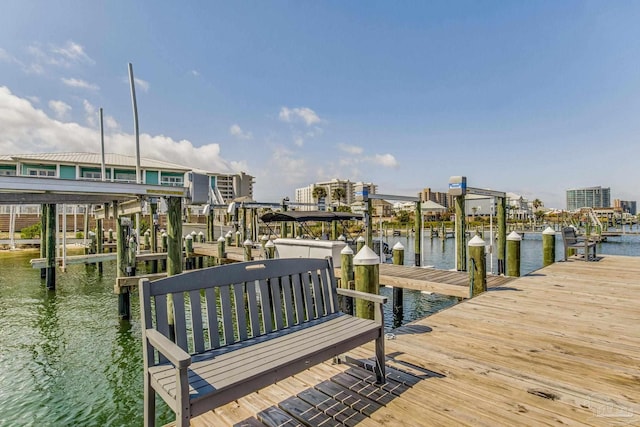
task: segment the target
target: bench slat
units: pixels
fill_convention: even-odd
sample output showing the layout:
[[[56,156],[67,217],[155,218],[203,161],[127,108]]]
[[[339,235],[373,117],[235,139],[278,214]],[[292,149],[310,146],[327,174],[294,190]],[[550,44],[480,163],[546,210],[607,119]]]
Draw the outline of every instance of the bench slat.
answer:
[[[302,291],[304,295],[305,305],[305,311],[306,317],[304,320],[305,322],[314,318],[313,311],[313,301],[312,299],[309,275],[308,273],[304,273],[300,275],[302,284]]]
[[[280,286],[280,278],[274,278],[269,280],[270,284],[274,314],[275,324],[276,330],[281,330],[284,326],[283,322],[282,307],[281,293]]]
[[[207,310],[208,325],[209,341],[211,348],[218,348],[220,345],[220,340],[218,320],[217,307],[216,300],[217,300],[214,288],[207,288],[205,291],[206,304]]]
[[[273,323],[271,299],[267,282],[266,280],[260,280],[259,282],[261,299],[262,317],[265,333],[269,333],[273,331]]]
[[[261,334],[260,330],[260,326],[258,310],[259,309],[258,305],[256,289],[256,282],[247,282],[246,287],[247,299],[249,315],[251,331],[253,337],[257,336]]]
[[[160,295],[155,298],[156,325],[157,330],[162,334],[167,337],[169,337],[168,315],[167,310],[167,295]],[[159,363],[164,363],[168,361],[164,356],[160,355],[159,359]]]
[[[177,345],[184,350],[189,353],[190,351],[188,347],[187,340],[187,335],[185,313],[184,295],[181,291],[173,294],[174,316],[174,322],[176,342]]]
[[[335,277],[333,273],[334,269],[332,260],[330,258],[329,263],[329,268],[325,271],[327,283],[329,287],[329,298],[331,305],[331,313],[339,311],[337,293],[337,285]]]
[[[316,317],[321,317],[325,315],[324,303],[323,298],[320,280],[320,275],[319,277],[318,271],[312,271],[311,274],[311,279],[313,286],[313,298]]]
[[[248,338],[247,333],[247,328],[245,304],[245,283],[233,284],[235,313],[237,329],[237,335],[240,341],[244,341]]]
[[[203,325],[201,305],[201,297],[199,291],[189,291],[189,296],[191,316],[191,322],[193,339],[195,352],[199,353],[205,350],[204,342]]]
[[[301,288],[302,286],[299,273],[292,276],[292,284],[295,303],[296,317],[296,324],[303,323],[305,314],[304,309],[305,306]]]
[[[230,294],[230,285],[229,285],[219,287],[221,305],[222,317],[222,323],[225,342],[225,346],[231,344],[235,342],[233,326],[232,315],[231,301]]]
[[[281,282],[283,288],[284,304],[286,316],[286,323],[288,327],[295,324],[293,310],[294,306],[294,302],[292,296],[291,282],[289,276],[283,276]]]

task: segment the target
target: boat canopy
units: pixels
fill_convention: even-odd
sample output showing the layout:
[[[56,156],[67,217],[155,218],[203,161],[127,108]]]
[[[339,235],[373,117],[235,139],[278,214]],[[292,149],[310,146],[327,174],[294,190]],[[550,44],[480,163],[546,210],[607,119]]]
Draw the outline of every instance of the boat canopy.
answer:
[[[307,211],[287,211],[285,212],[269,212],[261,216],[261,220],[266,223],[273,222],[284,222],[288,221],[293,222],[322,221],[323,222],[354,220],[361,220],[364,218],[361,214],[346,212]]]

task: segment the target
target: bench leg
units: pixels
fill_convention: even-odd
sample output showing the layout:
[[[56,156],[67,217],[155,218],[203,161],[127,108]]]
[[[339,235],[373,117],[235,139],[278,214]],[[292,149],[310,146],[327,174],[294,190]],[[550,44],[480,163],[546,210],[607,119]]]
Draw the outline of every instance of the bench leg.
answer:
[[[380,337],[376,339],[375,347],[376,353],[375,359],[376,383],[379,384],[386,384],[385,354],[384,335],[382,332]]]
[[[155,427],[155,392],[150,383],[150,378],[148,373],[145,373],[144,394],[144,427]]]

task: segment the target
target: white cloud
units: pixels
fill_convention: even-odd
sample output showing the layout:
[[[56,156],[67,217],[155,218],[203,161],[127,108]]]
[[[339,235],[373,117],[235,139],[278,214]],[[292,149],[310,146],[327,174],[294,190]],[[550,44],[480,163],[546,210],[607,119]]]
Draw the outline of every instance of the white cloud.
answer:
[[[34,108],[30,102],[13,94],[7,87],[0,86],[0,152],[9,154],[19,153],[91,151],[100,152],[100,140],[99,131],[73,122],[64,123],[51,118],[42,110]],[[163,135],[151,135],[144,133],[140,135],[141,156],[222,173],[237,171],[236,167],[247,167],[244,163],[229,162],[221,156],[219,144],[211,143],[196,147],[188,140],[176,140]],[[105,136],[105,142],[110,152],[131,155],[135,155],[134,135],[117,132]]]
[[[90,64],[95,64],[95,61],[86,54],[83,47],[79,44],[75,42],[71,41],[67,41],[65,45],[60,47],[56,46],[51,46],[51,52],[57,55],[60,65],[70,65],[73,63],[77,63],[82,62]]]
[[[394,168],[398,166],[398,162],[392,154],[377,154],[373,157],[372,161],[377,164],[385,167],[389,167]]]
[[[191,75],[196,76],[194,77],[198,77],[202,74],[200,72],[194,69],[190,71]]]
[[[363,148],[358,146],[351,145],[345,144],[340,143],[339,145],[338,143],[338,147],[341,151],[354,155],[359,155],[363,153]]]
[[[304,139],[301,137],[295,137],[294,140],[294,144],[299,147],[302,147],[304,144]]]
[[[150,86],[148,82],[142,79],[135,77],[134,76],[134,80],[137,88],[141,89],[145,93],[149,91]]]
[[[82,89],[93,90],[99,90],[99,86],[98,85],[87,82],[81,79],[71,78],[61,78],[61,81],[66,85],[70,87]]]
[[[247,140],[251,140],[253,137],[252,133],[247,131],[243,131],[241,127],[237,124],[233,124],[229,129],[230,134],[235,137],[239,139]]]
[[[50,100],[48,103],[49,108],[54,112],[55,116],[59,119],[65,119],[68,115],[72,108],[71,106],[62,101],[58,100]]]
[[[279,119],[285,122],[292,123],[298,121],[302,121],[308,126],[310,126],[317,123],[321,123],[322,121],[318,115],[311,109],[306,107],[298,108],[294,108],[290,109],[286,107],[282,107],[279,114]]]
[[[40,98],[36,96],[27,96],[27,99],[31,101],[33,103],[40,103]]]

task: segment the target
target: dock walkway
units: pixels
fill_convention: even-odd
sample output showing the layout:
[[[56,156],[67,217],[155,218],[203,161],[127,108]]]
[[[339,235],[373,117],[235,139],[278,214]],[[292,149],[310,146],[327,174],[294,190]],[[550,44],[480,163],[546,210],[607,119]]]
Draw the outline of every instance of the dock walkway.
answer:
[[[325,363],[194,419],[192,426],[229,425],[242,426],[283,425],[433,426],[442,425],[493,426],[534,425],[636,425],[640,424],[640,275],[640,257],[603,256],[599,262],[589,263],[574,261],[556,263],[429,317],[397,329],[386,343],[388,382],[383,388],[374,386],[371,372],[350,365]],[[372,345],[366,345],[349,354],[358,360],[372,355]]]

